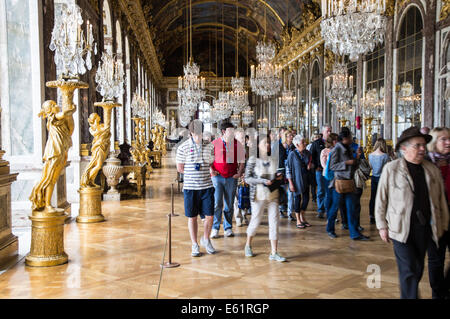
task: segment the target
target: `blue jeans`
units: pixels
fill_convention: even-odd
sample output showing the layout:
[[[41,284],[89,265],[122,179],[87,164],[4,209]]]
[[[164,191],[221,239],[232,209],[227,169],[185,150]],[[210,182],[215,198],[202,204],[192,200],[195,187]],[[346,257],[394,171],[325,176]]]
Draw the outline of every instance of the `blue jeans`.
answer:
[[[280,212],[284,212],[288,211],[288,200],[287,196],[288,188],[288,184],[283,184],[285,185],[281,185],[279,189],[279,210]]]
[[[373,219],[375,218],[374,214],[375,208],[375,203],[377,191],[377,189],[379,182],[380,177],[374,176],[372,176],[371,179],[371,194],[369,206],[369,214],[371,219]]]
[[[328,216],[328,213],[331,207],[332,201],[332,189],[328,187],[328,186],[330,182],[328,181],[326,181],[325,198],[324,197],[325,204],[324,202],[325,208],[325,210]]]
[[[295,216],[292,216],[293,211],[292,210],[292,204],[294,200],[294,196],[292,192],[289,189],[289,185],[288,183],[287,190],[287,208],[288,216],[291,216],[295,218]],[[295,214],[295,211],[294,212]]]
[[[345,202],[348,220],[348,225],[351,239],[353,239],[361,235],[357,228],[357,218],[355,214],[354,206],[355,198],[355,194],[353,193],[339,194],[341,193],[336,192],[335,188],[332,188],[332,202],[331,207],[327,215],[327,225],[326,230],[330,233],[335,233],[335,221],[339,207],[339,204],[342,198]]]
[[[320,213],[324,213],[325,211],[325,193],[327,185],[326,181],[322,174],[322,171],[316,171],[315,174],[316,174],[317,190],[317,199],[316,197],[318,209],[319,214]]]
[[[214,215],[213,228],[219,231],[222,218],[222,210],[224,215],[224,223],[223,221],[224,230],[232,229],[232,220],[234,209],[234,200],[236,192],[237,184],[237,179],[233,178],[234,177],[225,178],[220,175],[218,175],[211,178],[215,189],[214,198]]]

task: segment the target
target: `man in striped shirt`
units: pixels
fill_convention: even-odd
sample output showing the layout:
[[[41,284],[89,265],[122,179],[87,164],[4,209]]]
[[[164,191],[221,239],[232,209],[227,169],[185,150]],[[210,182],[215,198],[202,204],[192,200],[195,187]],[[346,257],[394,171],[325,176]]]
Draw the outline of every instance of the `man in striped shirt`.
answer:
[[[192,257],[200,257],[199,246],[197,242],[197,235],[198,229],[197,216],[200,214],[205,216],[204,229],[204,234],[200,240],[200,244],[206,249],[207,253],[212,254],[216,252],[209,238],[211,231],[213,221],[214,209],[214,188],[211,180],[210,171],[210,167],[214,160],[214,148],[212,144],[203,142],[203,123],[199,120],[194,120],[189,125],[190,137],[177,148],[176,160],[178,172],[184,174],[184,180],[183,187],[185,214],[188,218],[188,226],[192,244]]]

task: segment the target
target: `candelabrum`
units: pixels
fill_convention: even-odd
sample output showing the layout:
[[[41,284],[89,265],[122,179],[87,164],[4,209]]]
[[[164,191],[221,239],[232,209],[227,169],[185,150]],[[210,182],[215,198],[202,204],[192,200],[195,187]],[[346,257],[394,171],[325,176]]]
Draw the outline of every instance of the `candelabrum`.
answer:
[[[387,18],[383,15],[386,9],[386,0],[322,0],[322,12],[321,31],[326,47],[331,49],[335,54],[342,55],[349,55],[350,60],[356,61],[360,55],[366,54],[372,51],[378,43],[383,44]]]
[[[67,163],[68,150],[72,145],[71,137],[74,130],[74,122],[73,115],[76,111],[76,106],[73,102],[74,90],[79,89],[88,89],[88,84],[79,80],[78,75],[86,72],[85,65],[89,68],[91,64],[91,52],[93,40],[92,31],[87,35],[87,45],[80,29],[82,22],[80,8],[76,5],[63,6],[62,18],[54,27],[52,34],[51,49],[55,51],[55,62],[58,69],[62,71],[62,77],[55,81],[46,82],[46,86],[50,88],[57,88],[61,91],[62,101],[62,109],[54,101],[50,100],[43,103],[39,116],[47,120],[48,137],[43,158],[44,164],[41,178],[34,187],[30,196],[32,204],[32,213],[29,218],[32,222],[31,245],[29,254],[25,258],[26,265],[39,267],[59,265],[68,262],[68,257],[64,250],[64,222],[67,215],[64,210],[51,206],[51,200],[55,185]],[[88,32],[92,28],[88,24]]]
[[[145,121],[143,118],[135,117],[131,119],[135,121],[135,139],[132,144],[131,152],[133,159],[133,161],[136,165],[143,166],[147,164],[150,166],[151,162],[149,159],[149,151],[146,144],[145,135]]]
[[[92,51],[97,55],[97,45],[94,41],[92,26],[87,20],[87,32],[85,37],[84,32],[81,28],[83,21],[80,7],[75,4],[62,4],[61,9],[60,18],[56,20],[52,33],[50,49],[55,52],[55,63],[57,68],[60,72],[62,78],[67,79],[72,78],[77,79],[79,74],[84,74],[87,70],[91,70],[92,66]]]
[[[251,77],[250,82],[252,90],[255,94],[262,96],[266,98],[275,94],[280,91],[282,82],[281,79],[281,67],[272,63],[276,52],[275,46],[272,42],[260,41],[256,47],[256,53],[259,64],[255,67],[253,64],[251,67]]]
[[[100,116],[96,113],[92,113],[89,117],[90,133],[94,136],[91,149],[91,159],[81,177],[79,193],[80,195],[80,205],[79,214],[75,220],[80,223],[91,223],[100,222],[105,220],[102,214],[101,203],[102,188],[94,182],[105,161],[108,156],[110,148],[111,128],[111,119],[112,109],[122,105],[114,102],[114,98],[123,94],[123,69],[120,63],[107,53],[103,53],[102,60],[99,65],[95,78],[97,85],[97,90],[103,97],[103,101],[94,103],[94,106],[103,108],[104,122],[100,123]]]
[[[148,105],[147,101],[138,94],[138,92],[135,92],[131,103],[132,115],[135,117],[140,117],[144,118],[145,117],[147,113]]]

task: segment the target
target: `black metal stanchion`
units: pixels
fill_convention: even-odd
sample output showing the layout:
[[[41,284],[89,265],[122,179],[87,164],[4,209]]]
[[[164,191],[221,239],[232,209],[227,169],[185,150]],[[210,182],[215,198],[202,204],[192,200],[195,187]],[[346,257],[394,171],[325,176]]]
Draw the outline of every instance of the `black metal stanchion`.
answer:
[[[174,198],[173,183],[171,185],[171,213],[171,217],[175,217],[180,215],[174,213]]]
[[[161,267],[166,268],[172,268],[180,266],[180,264],[178,263],[172,262],[172,256],[171,252],[172,248],[171,241],[171,219],[172,215],[170,214],[168,214],[168,240],[169,246],[168,253],[169,257],[168,258],[168,262],[161,264]]]

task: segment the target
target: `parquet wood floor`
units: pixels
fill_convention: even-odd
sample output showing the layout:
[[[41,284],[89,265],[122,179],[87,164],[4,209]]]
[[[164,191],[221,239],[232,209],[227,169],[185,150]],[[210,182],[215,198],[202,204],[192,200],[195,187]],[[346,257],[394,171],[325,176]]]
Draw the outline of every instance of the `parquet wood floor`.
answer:
[[[187,220],[183,214],[183,195],[176,193],[175,211],[181,215],[172,219],[172,259],[182,265],[178,268],[164,269],[160,282],[162,260],[167,232],[167,215],[170,211],[170,184],[176,176],[174,165],[165,164],[162,169],[155,169],[148,184],[146,199],[103,203],[103,213],[108,221],[102,223],[86,225],[73,221],[65,226],[65,249],[69,256],[69,264],[47,268],[32,268],[24,266],[24,258],[12,268],[0,275],[0,298],[156,298],[160,283],[158,298],[399,298],[399,290],[396,265],[392,247],[379,239],[375,226],[368,225],[368,204],[370,189],[366,190],[362,200],[362,226],[366,228],[364,233],[371,236],[371,242],[352,242],[347,231],[340,229],[341,225],[337,224],[338,239],[330,240],[325,231],[325,220],[316,219],[314,211],[315,204],[310,204],[307,219],[313,226],[303,230],[296,229],[295,223],[281,219],[279,253],[288,258],[288,263],[279,263],[268,260],[269,249],[267,218],[263,221],[254,240],[255,258],[245,258],[243,250],[246,237],[246,227],[234,227],[235,238],[223,238],[223,228],[220,232],[221,237],[212,241],[219,253],[195,258],[190,256],[191,245],[187,228]],[[369,264],[378,264],[381,270],[381,288],[367,288],[368,275],[367,268]],[[426,268],[420,287],[422,298],[432,297]]]

